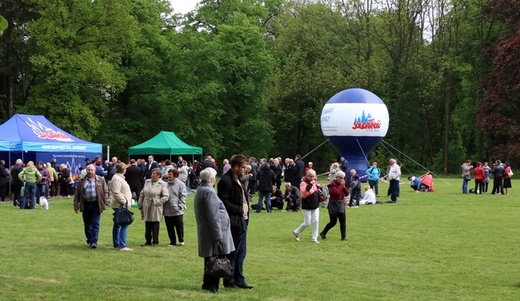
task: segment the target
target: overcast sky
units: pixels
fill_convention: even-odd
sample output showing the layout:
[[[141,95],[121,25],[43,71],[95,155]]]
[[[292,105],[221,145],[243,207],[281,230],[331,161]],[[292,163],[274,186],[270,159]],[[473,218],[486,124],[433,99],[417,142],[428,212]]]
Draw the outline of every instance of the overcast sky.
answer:
[[[180,13],[184,14],[194,9],[196,5],[199,1],[197,0],[170,0],[171,3],[175,13]]]

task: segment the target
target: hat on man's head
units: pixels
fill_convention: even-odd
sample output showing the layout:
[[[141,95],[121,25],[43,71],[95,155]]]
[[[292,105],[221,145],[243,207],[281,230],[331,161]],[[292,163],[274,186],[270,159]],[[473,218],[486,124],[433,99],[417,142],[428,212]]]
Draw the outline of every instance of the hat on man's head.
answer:
[[[309,162],[308,165],[313,165],[313,163],[311,162]]]

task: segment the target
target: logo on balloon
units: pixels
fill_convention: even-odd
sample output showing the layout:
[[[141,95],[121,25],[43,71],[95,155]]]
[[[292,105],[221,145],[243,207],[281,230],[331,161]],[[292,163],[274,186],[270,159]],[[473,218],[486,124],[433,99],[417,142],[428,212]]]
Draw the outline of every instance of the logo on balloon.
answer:
[[[360,117],[356,117],[355,122],[354,120],[352,129],[355,130],[379,130],[381,127],[381,121],[379,120],[375,120],[369,112],[368,115],[365,115],[365,111],[363,111],[361,116]]]

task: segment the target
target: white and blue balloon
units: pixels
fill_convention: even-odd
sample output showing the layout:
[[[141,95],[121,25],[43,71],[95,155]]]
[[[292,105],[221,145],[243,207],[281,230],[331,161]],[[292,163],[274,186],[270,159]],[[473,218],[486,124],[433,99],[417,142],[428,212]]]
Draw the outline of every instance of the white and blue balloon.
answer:
[[[389,114],[386,106],[380,98],[372,92],[358,88],[352,88],[340,92],[334,95],[324,106],[321,115],[321,128],[324,135],[343,157],[348,161],[349,169],[355,169],[360,177],[365,175],[368,167],[367,160],[369,154],[380,142],[385,136],[388,130],[389,124]]]

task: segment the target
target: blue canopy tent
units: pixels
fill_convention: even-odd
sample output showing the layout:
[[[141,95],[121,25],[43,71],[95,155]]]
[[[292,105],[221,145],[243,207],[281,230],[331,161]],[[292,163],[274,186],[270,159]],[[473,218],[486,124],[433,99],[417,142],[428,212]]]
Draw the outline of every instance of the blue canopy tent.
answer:
[[[84,159],[102,155],[102,145],[86,141],[78,138],[64,131],[53,124],[43,116],[39,115],[29,115],[15,114],[8,120],[4,124],[0,125],[0,158],[7,156],[6,161],[11,165],[17,159],[21,159],[25,162],[30,160],[37,161],[50,162],[54,157],[58,164],[64,163],[69,167],[73,173],[78,173],[78,168],[85,165]]]

